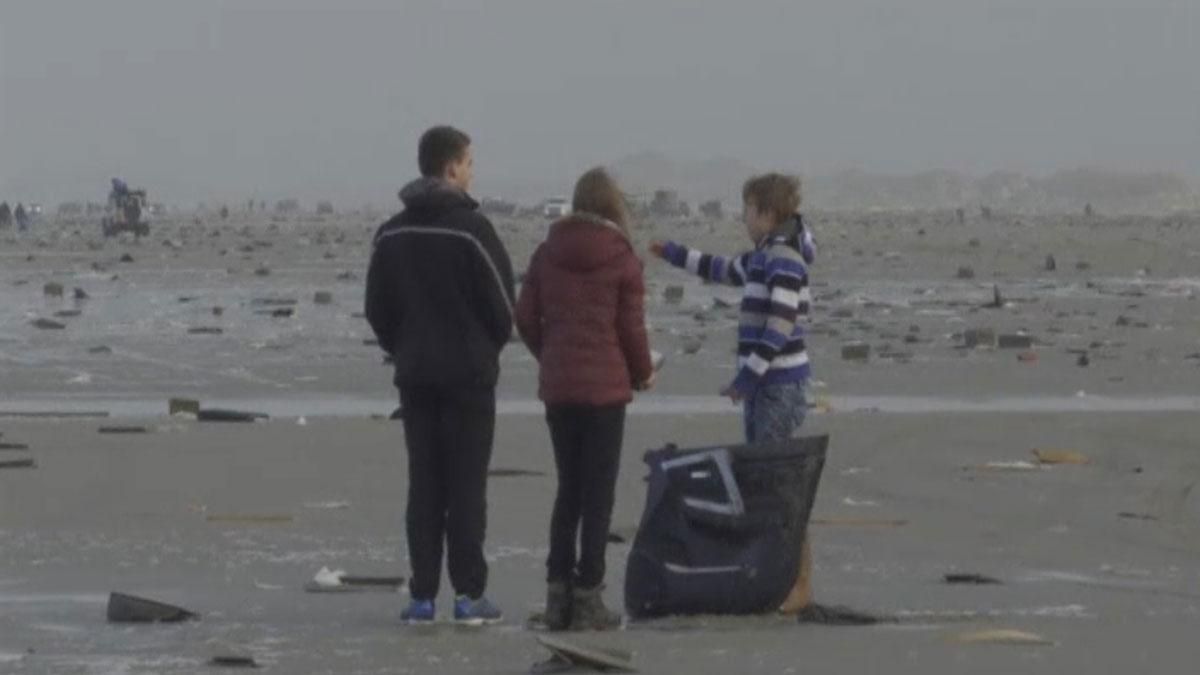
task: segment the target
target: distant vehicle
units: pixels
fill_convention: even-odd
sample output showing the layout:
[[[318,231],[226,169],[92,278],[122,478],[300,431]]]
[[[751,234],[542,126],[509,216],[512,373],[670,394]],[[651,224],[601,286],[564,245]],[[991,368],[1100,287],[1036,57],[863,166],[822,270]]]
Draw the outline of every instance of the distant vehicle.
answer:
[[[569,214],[571,209],[569,200],[561,197],[557,197],[546,200],[543,207],[543,216],[547,218],[560,218]]]
[[[117,236],[123,232],[133,233],[137,237],[148,236],[150,231],[149,223],[142,218],[147,211],[146,191],[142,189],[132,190],[122,180],[113,178],[108,202],[102,222],[102,230],[105,237]]]

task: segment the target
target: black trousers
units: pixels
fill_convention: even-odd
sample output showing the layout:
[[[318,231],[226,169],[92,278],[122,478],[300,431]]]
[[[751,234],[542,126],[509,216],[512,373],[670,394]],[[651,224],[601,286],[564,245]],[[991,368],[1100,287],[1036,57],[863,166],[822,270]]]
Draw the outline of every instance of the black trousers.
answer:
[[[433,599],[438,595],[444,542],[447,553],[449,578],[457,594],[477,598],[486,590],[488,570],[483,551],[486,526],[486,485],[495,429],[495,393],[493,388],[400,387],[400,394],[408,456],[409,478],[406,524],[412,577],[409,588],[414,599]]]
[[[617,481],[624,428],[625,405],[603,407],[583,406],[547,406],[546,413],[556,460],[558,488],[550,526],[550,549],[547,565],[549,582],[569,582],[580,588],[589,589],[601,586],[605,573],[605,556]],[[576,549],[577,537],[579,542],[578,555]]]

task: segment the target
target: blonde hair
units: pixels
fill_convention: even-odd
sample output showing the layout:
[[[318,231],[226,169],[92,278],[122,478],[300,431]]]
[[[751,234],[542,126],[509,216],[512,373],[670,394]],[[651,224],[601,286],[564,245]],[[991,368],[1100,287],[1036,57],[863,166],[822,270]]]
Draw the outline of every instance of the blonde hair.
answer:
[[[801,182],[799,177],[777,173],[768,173],[750,178],[743,186],[743,202],[752,203],[759,212],[769,213],[777,225],[783,223],[799,209],[801,202]]]
[[[601,217],[614,223],[628,235],[628,225],[629,217],[624,195],[611,175],[603,167],[595,167],[584,173],[578,180],[574,189],[572,208],[575,212],[587,213]]]

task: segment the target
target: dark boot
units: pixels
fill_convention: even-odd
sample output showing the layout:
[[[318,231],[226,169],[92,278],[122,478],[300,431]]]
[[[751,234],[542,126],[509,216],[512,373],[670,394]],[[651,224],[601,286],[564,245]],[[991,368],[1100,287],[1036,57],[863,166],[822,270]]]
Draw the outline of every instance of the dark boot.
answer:
[[[572,594],[571,630],[611,630],[621,627],[622,618],[620,614],[609,610],[604,604],[602,597],[602,586],[591,589],[575,589]]]
[[[565,582],[549,582],[547,586],[546,606],[543,619],[547,628],[552,631],[561,631],[566,630],[570,627],[572,615],[572,596],[570,587]]]

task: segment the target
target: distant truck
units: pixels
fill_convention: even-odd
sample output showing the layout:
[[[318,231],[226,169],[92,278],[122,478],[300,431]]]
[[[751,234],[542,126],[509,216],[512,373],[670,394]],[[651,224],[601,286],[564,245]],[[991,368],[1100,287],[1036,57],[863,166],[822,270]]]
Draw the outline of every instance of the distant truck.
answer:
[[[570,203],[568,199],[561,197],[547,199],[543,206],[543,216],[547,218],[560,218],[569,214],[571,210]]]
[[[122,179],[114,178],[107,205],[101,223],[103,235],[107,237],[113,237],[125,232],[133,233],[136,237],[148,236],[150,232],[149,223],[143,218],[147,211],[146,193],[144,189],[131,190]]]

